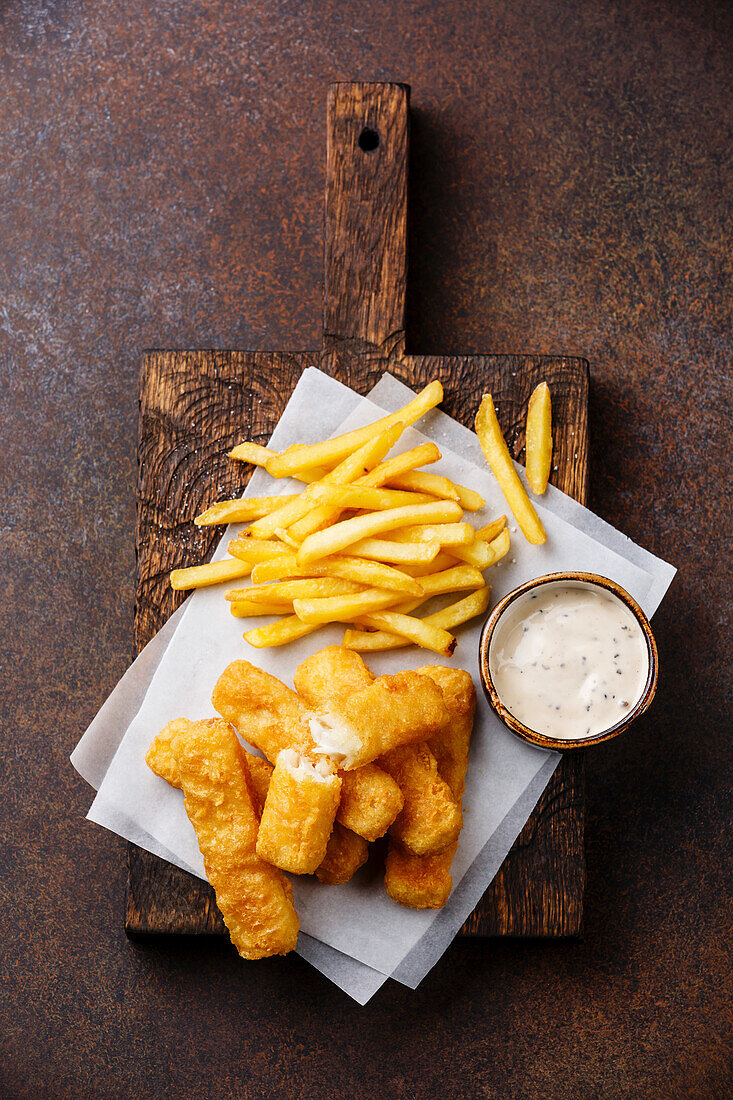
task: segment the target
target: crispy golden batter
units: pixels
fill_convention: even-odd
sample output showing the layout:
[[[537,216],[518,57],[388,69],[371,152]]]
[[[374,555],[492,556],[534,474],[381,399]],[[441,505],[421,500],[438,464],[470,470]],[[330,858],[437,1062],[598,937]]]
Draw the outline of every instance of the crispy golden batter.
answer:
[[[429,742],[437,761],[439,769],[459,807],[464,789],[469,747],[476,705],[475,688],[469,674],[463,670],[438,666],[426,666],[419,671],[429,676],[441,687],[451,718],[450,724]],[[395,902],[413,908],[441,908],[447,900],[452,887],[450,867],[457,848],[456,842],[434,855],[416,856],[404,851],[396,844],[391,843],[386,857],[385,884],[388,894]]]
[[[425,740],[437,733],[447,724],[448,714],[440,690],[428,677],[409,672],[381,676],[375,679],[358,654],[339,646],[331,646],[314,655],[299,666],[294,678],[298,691],[311,706],[327,718],[334,716],[345,728],[356,736],[359,745],[349,745],[344,770],[352,770],[373,761],[398,746]]]
[[[435,759],[426,742],[400,746],[379,759],[379,766],[390,774],[402,792],[403,806],[389,833],[414,853],[423,854],[440,850],[457,838],[461,823],[460,812],[444,780],[440,777]],[[339,646],[332,646],[319,651],[300,665],[295,674],[294,681],[301,696],[316,709],[344,714],[355,696],[365,689],[372,689],[388,678],[382,677],[376,680],[359,654]],[[430,735],[429,725],[423,732],[423,736]],[[363,768],[355,773],[345,772],[344,776],[359,774]]]
[[[336,821],[327,846],[325,858],[315,872],[318,879],[322,884],[337,885],[347,883],[356,871],[365,863],[368,857],[368,843],[363,837],[344,827]]]
[[[335,773],[327,774],[327,766],[323,762],[315,767],[293,750],[283,750],[277,758],[263,810],[256,845],[257,854],[269,863],[295,874],[313,874],[324,859],[340,799],[341,781]]]
[[[167,781],[170,785],[180,789],[180,774],[176,755],[173,745],[174,739],[178,733],[189,731],[193,723],[183,717],[169,722],[164,728],[154,739],[149,748],[145,758],[147,764],[155,774]]]
[[[341,800],[336,819],[348,829],[355,832],[368,841],[374,841],[385,834],[403,806],[404,800],[398,785],[385,771],[374,764],[368,764],[356,770],[338,773],[342,779]]]
[[[441,688],[451,719],[448,725],[429,741],[430,747],[437,760],[439,773],[444,778],[457,802],[463,798],[468,761],[470,741],[476,709],[476,690],[470,675],[465,670],[434,665],[422,667],[419,671],[434,680]]]
[[[300,664],[296,670],[293,678],[296,691],[314,709],[331,709],[343,703],[351,693],[371,684],[376,679],[359,654],[337,644],[319,650]]]
[[[212,697],[213,704],[222,715],[233,723],[243,737],[262,751],[273,763],[281,749],[292,748],[305,752],[315,747],[307,724],[312,712],[305,701],[278,680],[245,661],[236,661],[229,665],[217,682]],[[344,826],[371,841],[383,835],[402,807],[402,797],[394,781],[384,772],[372,765],[369,771],[358,771],[345,783],[338,818]]]
[[[243,750],[246,767],[250,783],[250,789],[258,818],[261,818],[274,766],[267,761]]]
[[[389,829],[390,838],[415,855],[428,855],[439,851],[457,840],[462,824],[462,815],[448,785],[439,773],[436,760],[427,743],[396,748],[379,760],[380,765],[391,774],[401,789],[404,799],[404,807]]]
[[[242,738],[260,750],[274,765],[278,752],[291,748],[306,753],[314,747],[308,724],[311,712],[298,695],[276,678],[246,661],[240,660],[231,663],[217,680],[212,696],[212,702],[216,710],[237,729]]]
[[[215,890],[217,902],[233,942],[242,958],[253,959],[286,953],[295,947],[298,933],[298,918],[292,903],[292,889],[282,873],[259,858],[256,853],[257,815],[248,783],[242,749],[233,729],[223,720],[196,722],[177,733],[173,742],[187,813],[195,830],[209,881]]]

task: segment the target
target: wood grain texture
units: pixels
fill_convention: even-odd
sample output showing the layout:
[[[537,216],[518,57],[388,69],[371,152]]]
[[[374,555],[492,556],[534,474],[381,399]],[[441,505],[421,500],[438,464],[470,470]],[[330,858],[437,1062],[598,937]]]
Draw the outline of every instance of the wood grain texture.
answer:
[[[141,649],[183,599],[168,587],[167,575],[171,568],[207,558],[219,536],[217,529],[196,529],[192,517],[217,499],[243,491],[248,475],[241,464],[229,462],[226,451],[244,438],[266,443],[302,370],[314,364],[364,394],[387,369],[415,389],[438,377],[446,387],[445,411],[470,427],[482,394],[491,390],[506,438],[516,458],[522,458],[526,404],[532,388],[544,378],[552,390],[555,446],[552,482],[584,503],[587,497],[588,443],[588,366],[583,359],[540,356],[414,356],[405,350],[404,309],[406,278],[405,232],[407,195],[408,91],[403,85],[333,85],[329,94],[324,338],[321,352],[281,353],[213,352],[153,352],[145,358],[141,375],[137,552],[139,581],[136,620],[136,645]],[[584,774],[581,754],[565,756],[504,864],[463,931],[475,935],[572,936],[582,932],[584,865],[583,826]],[[221,933],[224,929],[208,885],[130,845],[126,927],[129,933]],[[358,140],[364,129],[379,135],[377,149],[361,149]]]

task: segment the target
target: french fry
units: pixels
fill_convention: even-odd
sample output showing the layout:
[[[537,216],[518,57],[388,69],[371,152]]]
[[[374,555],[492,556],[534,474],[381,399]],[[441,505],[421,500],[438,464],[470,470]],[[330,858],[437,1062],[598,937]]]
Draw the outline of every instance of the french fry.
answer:
[[[546,535],[541,522],[533,506],[515,469],[499,425],[491,395],[486,394],[482,399],[476,418],[475,425],[480,444],[489,465],[500,486],[520,528],[529,542],[536,545],[546,542]]]
[[[299,546],[299,542],[295,539],[292,536],[287,530],[281,527],[276,527],[273,533],[276,537],[288,547],[296,551]]]
[[[474,566],[482,571],[495,564],[506,554],[510,545],[510,538],[508,530],[504,528],[496,538],[489,542],[484,539],[478,539],[470,546],[452,548],[451,552],[456,557]]]
[[[426,598],[449,592],[479,588],[484,585],[484,579],[481,572],[475,567],[467,564],[463,565],[457,565],[450,568],[426,575],[419,579]]]
[[[430,494],[399,490],[348,485],[341,486],[319,483],[308,490],[314,501],[339,510],[354,509],[375,511],[418,504],[430,503],[433,499]]]
[[[495,520],[481,528],[476,529],[475,538],[490,542],[503,530],[506,525],[506,516],[502,515]]]
[[[175,590],[184,590],[200,588],[247,576],[251,573],[251,563],[229,558],[223,560],[185,568],[173,570],[170,575],[170,585]]]
[[[400,602],[404,598],[401,593],[372,588],[353,595],[306,599],[294,599],[293,606],[295,613],[304,623],[317,624],[336,622],[351,622],[369,612],[388,608]]]
[[[446,657],[452,656],[456,645],[456,638],[446,630],[415,617],[394,611],[385,610],[374,616],[374,621],[378,620],[381,628],[419,646]]]
[[[213,505],[195,518],[193,523],[197,526],[204,526],[233,523],[247,522],[264,517],[276,508],[293,499],[293,496],[284,496],[253,497],[221,501]]]
[[[391,534],[390,539],[397,542],[429,542],[436,541],[443,547],[466,545],[472,544],[476,536],[476,532],[472,525],[466,522],[457,523],[430,524],[405,527]]]
[[[427,493],[435,497],[452,500],[459,503],[459,495],[457,489],[447,477],[430,472],[415,470],[397,476],[390,479],[389,483],[392,488],[409,490],[417,492]]]
[[[296,598],[321,598],[354,594],[363,590],[361,586],[350,581],[328,577],[290,580],[271,584],[252,586],[246,588],[229,590],[225,595],[226,599],[234,603],[239,603],[244,600],[254,603],[274,604],[281,603],[291,604]]]
[[[228,545],[228,551],[235,558],[251,565],[288,553],[288,547],[279,541],[240,537],[231,541]]]
[[[299,639],[317,630],[320,624],[307,624],[295,615],[289,615],[271,624],[246,631],[242,637],[254,648],[263,648],[280,646]]]
[[[449,501],[437,501],[433,503],[396,508],[359,516],[339,522],[327,529],[313,533],[305,539],[298,552],[298,561],[302,563],[331,555],[363,539],[411,524],[460,521],[463,511],[457,503]]]
[[[228,457],[254,465],[264,467],[272,459],[279,453],[270,449],[252,442],[243,442],[228,452]]]
[[[292,614],[292,602],[275,602],[271,604],[246,600],[242,600],[231,604],[230,611],[233,616],[243,618],[251,618],[275,615],[280,616]]]
[[[485,612],[488,608],[490,597],[490,587],[486,586],[433,614],[424,618],[423,622],[446,630],[450,630]],[[348,628],[344,635],[343,644],[346,648],[361,652],[390,650],[400,648],[410,644],[407,639],[381,629],[371,633]],[[376,625],[379,620],[377,614],[368,617],[365,621]]]
[[[457,563],[455,556],[452,555],[452,547],[448,550],[441,550],[435,558],[430,562],[404,566],[405,571],[409,573],[414,578],[419,580],[423,576],[442,571],[452,567]]]
[[[440,550],[440,544],[435,541],[422,544],[412,543],[401,544],[391,541],[374,538],[366,538],[350,546],[350,550],[361,558],[373,559],[382,562],[390,562],[406,566],[419,563],[428,564],[437,556]]]
[[[323,500],[321,495],[326,488],[347,485],[379,463],[404,428],[399,420],[368,439],[321,479],[310,485],[308,489],[284,506],[255,522],[248,532],[251,537],[265,537],[274,532],[278,527],[289,528],[313,511],[314,506],[322,506],[319,521],[328,522],[332,515],[333,508],[329,510],[327,500]],[[295,539],[306,536],[299,532],[293,532]],[[336,504],[336,515],[340,507]]]
[[[368,474],[358,480],[359,485],[379,487],[385,484],[392,479],[417,468],[440,460],[442,454],[434,443],[426,443],[382,462]]]
[[[297,559],[294,555],[285,561],[285,556],[255,565],[252,574],[252,581],[257,584],[286,577],[337,577],[356,582],[367,587],[375,587],[398,591],[418,596],[422,594],[422,588],[418,581],[408,575],[383,563],[359,558],[339,555],[303,566],[297,565]]]
[[[534,390],[529,400],[526,423],[526,469],[527,479],[533,493],[540,495],[544,493],[548,483],[552,459],[552,434],[551,399],[548,384],[543,381]]]
[[[267,462],[267,469],[274,477],[291,475],[296,471],[318,465],[329,465],[337,462],[360,447],[369,439],[400,421],[406,428],[414,423],[429,410],[439,404],[443,398],[443,387],[439,381],[433,381],[402,409],[365,427],[314,445],[294,445]]]

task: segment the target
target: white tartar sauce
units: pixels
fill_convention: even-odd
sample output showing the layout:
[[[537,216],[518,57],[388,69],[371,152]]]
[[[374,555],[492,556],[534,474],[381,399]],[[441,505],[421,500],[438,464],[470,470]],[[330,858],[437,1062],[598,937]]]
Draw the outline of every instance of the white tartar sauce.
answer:
[[[497,692],[507,709],[528,728],[546,736],[561,739],[582,738],[602,733],[619,723],[640,699],[648,680],[649,660],[646,640],[636,618],[621,600],[597,586],[578,581],[561,581],[545,583],[519,597],[508,607],[494,628],[489,655],[490,672]]]

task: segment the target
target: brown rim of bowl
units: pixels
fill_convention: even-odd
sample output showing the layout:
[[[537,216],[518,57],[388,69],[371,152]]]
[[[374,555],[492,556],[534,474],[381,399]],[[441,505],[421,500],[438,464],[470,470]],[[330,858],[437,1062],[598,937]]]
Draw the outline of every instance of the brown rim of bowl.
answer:
[[[622,733],[642,714],[647,710],[656,692],[658,673],[658,653],[655,639],[647,617],[631,595],[614,581],[600,575],[583,572],[559,572],[538,577],[515,588],[498,603],[484,625],[479,642],[479,668],[484,692],[492,708],[507,728],[524,740],[534,745],[559,751],[570,751],[604,742]],[[502,702],[494,685],[489,666],[489,649],[496,625],[509,606],[517,599],[532,589],[545,584],[564,580],[583,582],[600,587],[612,593],[626,605],[638,622],[646,641],[649,664],[647,681],[643,692],[634,708],[616,724],[596,735],[568,740],[550,737],[530,729],[512,714]]]

